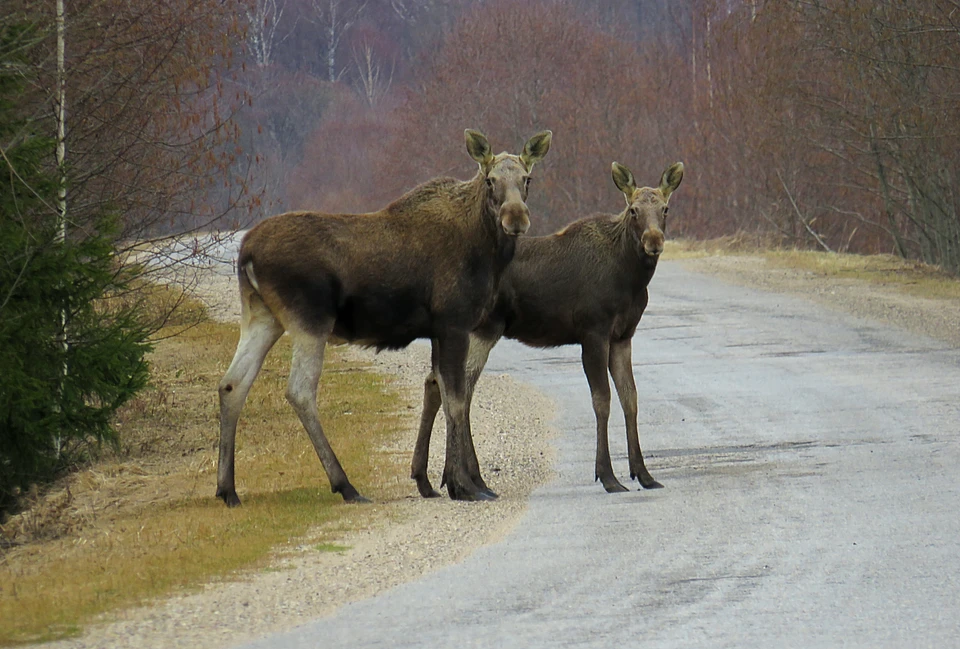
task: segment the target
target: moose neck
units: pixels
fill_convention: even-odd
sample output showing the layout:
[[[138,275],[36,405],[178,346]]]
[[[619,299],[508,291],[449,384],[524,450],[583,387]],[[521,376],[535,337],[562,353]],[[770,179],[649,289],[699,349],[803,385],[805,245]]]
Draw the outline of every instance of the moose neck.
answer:
[[[643,248],[638,230],[630,220],[629,213],[625,210],[619,216],[617,231],[620,245],[620,253],[622,261],[621,267],[625,269],[634,280],[643,287],[647,286],[655,272],[659,257],[652,257],[646,254]]]

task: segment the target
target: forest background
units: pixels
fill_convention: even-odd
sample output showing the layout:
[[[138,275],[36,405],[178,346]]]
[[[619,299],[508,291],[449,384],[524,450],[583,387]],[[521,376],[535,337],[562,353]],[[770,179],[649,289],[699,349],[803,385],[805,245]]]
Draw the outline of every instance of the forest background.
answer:
[[[462,131],[468,127],[483,130],[497,149],[510,149],[542,127],[555,131],[554,153],[537,173],[534,230],[545,234],[594,211],[617,212],[620,206],[608,172],[614,159],[631,167],[640,181],[653,185],[664,166],[681,159],[687,166],[685,189],[670,236],[703,238],[740,232],[768,234],[791,245],[858,252],[891,252],[960,271],[960,125],[960,0],[782,0],[603,0],[161,0],[71,0],[66,3],[66,122],[70,188],[78,208],[108,204],[120,215],[124,241],[222,226],[244,226],[283,209],[360,212],[379,208],[419,182],[439,174],[466,177],[473,171],[463,152]],[[56,133],[53,57],[54,2],[6,0],[4,25],[24,16],[38,31],[29,92],[22,97],[33,129]]]
[[[650,0],[561,1],[461,0],[257,0],[248,33],[249,62],[243,83],[255,104],[243,117],[244,149],[264,156],[257,178],[267,197],[285,207],[347,212],[378,209],[411,185],[438,174],[469,176],[461,135],[465,126],[485,131],[496,148],[510,149],[539,128],[553,129],[555,150],[537,174],[532,202],[535,233],[545,234],[596,211],[617,212],[622,207],[608,174],[612,160],[628,165],[642,183],[654,184],[668,163],[684,160],[688,173],[668,236],[702,238],[745,232],[788,245],[865,253],[892,253],[960,271],[960,3],[952,0],[889,1],[701,0],[679,3]]]
[[[0,510],[28,483],[61,469],[90,444],[111,438],[110,415],[147,381],[143,357],[155,332],[168,322],[178,297],[157,309],[151,275],[188,271],[216,250],[216,235],[292,208],[351,213],[378,209],[417,183],[442,174],[465,179],[474,173],[463,147],[463,128],[483,130],[497,150],[514,150],[530,135],[547,127],[554,132],[553,151],[537,171],[531,196],[534,234],[546,234],[593,212],[618,212],[623,206],[610,177],[610,162],[623,162],[643,184],[654,185],[665,166],[680,159],[686,166],[684,189],[676,198],[667,236],[700,239],[740,233],[763,243],[861,253],[891,253],[960,273],[960,0],[689,0],[419,0],[4,0],[0,21],[0,209]],[[179,238],[177,256],[146,245],[167,237]]]

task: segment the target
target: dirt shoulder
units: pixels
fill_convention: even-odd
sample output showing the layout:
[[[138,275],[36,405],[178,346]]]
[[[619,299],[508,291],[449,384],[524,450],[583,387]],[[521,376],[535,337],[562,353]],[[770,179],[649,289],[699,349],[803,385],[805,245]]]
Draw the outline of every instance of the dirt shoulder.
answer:
[[[847,314],[895,325],[909,332],[935,338],[960,347],[960,299],[915,296],[903,289],[910,284],[875,282],[833,276],[808,270],[780,266],[759,255],[730,255],[683,259],[677,261],[690,270],[714,275],[725,281],[768,291],[794,294]]]

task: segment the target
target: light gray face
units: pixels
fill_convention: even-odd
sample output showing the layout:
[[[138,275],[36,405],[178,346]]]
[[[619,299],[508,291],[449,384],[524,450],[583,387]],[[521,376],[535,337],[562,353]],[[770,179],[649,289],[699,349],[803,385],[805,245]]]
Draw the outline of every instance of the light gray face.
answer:
[[[494,158],[493,166],[487,174],[485,180],[487,187],[487,199],[492,210],[499,215],[500,225],[506,234],[513,236],[525,233],[530,227],[529,210],[525,202],[528,194],[531,177],[518,157],[503,153]]]
[[[479,132],[467,129],[465,133],[466,145],[471,157],[479,163],[486,187],[486,193],[489,209],[498,215],[499,223],[504,232],[513,237],[526,232],[530,226],[529,209],[525,203],[530,183],[530,174],[535,163],[543,159],[550,147],[552,136],[551,131],[544,131],[533,136],[526,143],[520,156],[504,153],[493,155],[486,137]]]

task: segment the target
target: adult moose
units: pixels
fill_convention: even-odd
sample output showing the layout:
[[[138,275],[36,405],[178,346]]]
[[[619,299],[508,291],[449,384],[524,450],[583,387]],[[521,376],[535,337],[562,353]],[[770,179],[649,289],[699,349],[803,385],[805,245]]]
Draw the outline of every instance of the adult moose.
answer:
[[[583,368],[589,384],[597,425],[596,477],[608,492],[628,491],[614,476],[609,452],[607,429],[611,398],[607,372],[612,375],[625,416],[630,474],[646,489],[663,487],[648,472],[641,453],[637,425],[637,393],[632,368],[632,338],[649,299],[647,289],[663,247],[669,197],[681,183],[684,166],[679,162],[664,170],[658,188],[638,188],[629,168],[614,162],[612,166],[613,181],[626,198],[627,207],[619,215],[595,215],[575,222],[551,236],[524,238],[518,242],[516,253],[501,282],[495,308],[471,335],[467,367],[468,394],[471,395],[492,347],[504,336],[538,348],[580,344]],[[410,476],[416,480],[421,496],[437,497],[426,475],[431,428],[443,398],[435,371],[425,379],[423,411]],[[471,439],[461,441],[467,451],[468,470],[474,483],[485,489]]]
[[[220,384],[220,434],[217,496],[229,506],[241,504],[235,490],[234,459],[236,427],[244,401],[268,351],[286,330],[292,339],[293,357],[286,396],[309,435],[334,491],[350,502],[366,501],[349,481],[323,431],[317,410],[317,392],[327,340],[340,340],[381,349],[401,349],[417,338],[431,338],[433,370],[442,396],[447,425],[447,449],[444,478],[451,499],[482,500],[493,497],[471,480],[461,440],[470,439],[469,402],[465,372],[470,333],[493,304],[501,274],[514,255],[516,239],[529,228],[529,211],[525,202],[532,168],[549,151],[552,135],[548,130],[531,137],[520,155],[494,154],[482,133],[465,130],[467,151],[479,164],[479,172],[468,182],[444,177],[421,184],[379,212],[359,215],[293,212],[271,217],[250,230],[242,240],[237,265],[242,306],[240,342],[232,362]]]

